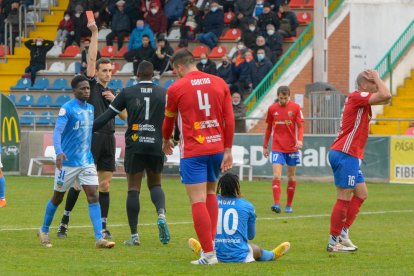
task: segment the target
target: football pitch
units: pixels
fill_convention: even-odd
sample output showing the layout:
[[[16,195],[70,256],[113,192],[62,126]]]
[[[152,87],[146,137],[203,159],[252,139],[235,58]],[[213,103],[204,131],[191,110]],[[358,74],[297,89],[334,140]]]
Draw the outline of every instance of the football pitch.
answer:
[[[213,266],[195,266],[190,264],[196,257],[186,244],[189,237],[196,237],[192,224],[191,209],[184,188],[177,178],[164,178],[163,183],[167,205],[167,219],[172,239],[168,245],[162,245],[158,239],[157,216],[145,184],[141,190],[141,209],[138,226],[141,242],[141,246],[127,247],[122,244],[130,236],[125,207],[127,191],[126,179],[114,179],[111,185],[111,199],[108,226],[117,245],[112,249],[96,249],[85,196],[83,191],[70,217],[68,238],[58,240],[56,233],[64,207],[64,201],[58,208],[51,229],[52,248],[45,248],[40,245],[36,233],[42,222],[45,206],[53,191],[53,178],[17,177],[7,176],[6,181],[7,208],[0,209],[0,275],[76,275],[262,275],[414,275],[414,185],[380,184],[368,184],[369,196],[350,232],[352,240],[359,248],[356,254],[326,253],[329,230],[330,212],[335,200],[335,189],[332,183],[298,182],[292,214],[276,214],[270,211],[272,196],[270,181],[241,182],[241,189],[245,198],[254,204],[257,215],[257,233],[253,243],[267,249],[272,249],[282,241],[291,242],[291,249],[286,256],[277,261],[246,264],[220,264]],[[282,202],[286,201],[286,193],[282,192]],[[283,191],[287,187],[284,180]]]

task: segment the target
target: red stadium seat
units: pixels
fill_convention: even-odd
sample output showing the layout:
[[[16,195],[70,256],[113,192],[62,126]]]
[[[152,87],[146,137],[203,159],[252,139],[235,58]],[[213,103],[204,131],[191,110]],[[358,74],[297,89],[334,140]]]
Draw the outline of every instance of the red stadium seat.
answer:
[[[116,53],[116,48],[113,46],[104,46],[101,52],[101,56],[104,57],[114,57]]]
[[[314,5],[314,0],[291,0],[289,4],[290,7],[293,8],[306,8],[313,9]]]
[[[195,58],[200,58],[200,56],[203,52],[204,53],[208,54],[209,50],[209,48],[205,46],[197,46],[197,47],[193,49],[192,53]]]
[[[209,54],[209,58],[219,58],[223,57],[226,53],[226,48],[222,46],[216,46],[216,47],[212,49],[211,53]]]
[[[285,42],[295,42],[297,38],[296,36],[292,37],[287,37],[282,40]]]
[[[235,13],[234,13],[230,11],[230,12],[225,13],[224,16],[224,22],[225,24],[229,24],[234,17],[235,17]]]
[[[227,32],[218,39],[222,40],[234,40],[238,39],[241,35],[241,31],[238,29],[230,29],[226,31]]]
[[[298,12],[297,15],[298,20],[300,24],[305,25],[309,24],[312,20],[312,16],[310,12]]]
[[[174,53],[178,51],[183,49],[187,49],[187,47],[178,47],[178,46],[174,49]]]
[[[75,45],[70,45],[72,46],[68,46],[65,50],[63,54],[59,55],[59,57],[74,57],[79,54],[80,54],[80,49],[79,47]]]
[[[4,56],[9,54],[10,53],[9,50],[8,46],[2,45],[0,45],[0,57],[4,57]]]
[[[405,134],[407,135],[414,136],[414,127],[409,127],[411,128],[408,128]]]
[[[122,58],[123,58],[123,57],[128,50],[128,46],[124,46],[117,52],[119,53],[116,53],[115,57]]]
[[[111,63],[112,65],[112,74],[115,74],[119,69],[120,71],[120,64],[117,62],[113,62]]]

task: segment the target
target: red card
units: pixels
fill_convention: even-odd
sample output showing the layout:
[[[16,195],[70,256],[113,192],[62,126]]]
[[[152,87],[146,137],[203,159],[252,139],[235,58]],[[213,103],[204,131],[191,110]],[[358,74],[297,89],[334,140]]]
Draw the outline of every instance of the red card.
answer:
[[[94,14],[93,11],[88,10],[87,12],[86,10],[86,15],[89,23],[95,22]]]

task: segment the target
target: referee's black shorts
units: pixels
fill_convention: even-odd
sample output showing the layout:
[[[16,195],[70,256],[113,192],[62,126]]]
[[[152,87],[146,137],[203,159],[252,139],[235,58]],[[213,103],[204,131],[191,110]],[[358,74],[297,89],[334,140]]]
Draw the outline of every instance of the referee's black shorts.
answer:
[[[115,138],[114,134],[109,134],[94,132],[92,138],[92,143],[91,148],[94,159],[96,165],[97,171],[112,171],[112,172],[116,170],[115,161],[115,151],[116,147]]]
[[[126,149],[124,163],[125,172],[129,174],[142,173],[145,169],[154,173],[162,173],[164,165],[164,156],[160,156],[145,154],[140,154],[132,152],[132,153],[127,150]]]

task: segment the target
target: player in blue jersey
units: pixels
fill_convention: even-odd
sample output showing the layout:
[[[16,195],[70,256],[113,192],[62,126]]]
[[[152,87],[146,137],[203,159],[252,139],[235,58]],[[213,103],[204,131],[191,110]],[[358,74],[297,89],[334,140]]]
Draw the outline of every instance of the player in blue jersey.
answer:
[[[0,208],[6,207],[7,204],[5,196],[5,180],[2,169],[3,167],[1,160],[1,147],[0,149]]]
[[[47,204],[43,224],[39,230],[38,236],[42,245],[46,247],[52,247],[52,243],[50,242],[49,229],[58,206],[62,202],[65,192],[77,182],[82,186],[87,198],[89,214],[93,225],[97,248],[111,248],[116,244],[102,238],[101,214],[98,199],[98,179],[93,157],[91,151],[92,130],[94,115],[94,110],[93,106],[87,103],[90,93],[90,88],[88,80],[85,76],[75,76],[71,83],[72,88],[75,98],[65,104],[61,107],[55,127],[53,136],[53,140],[56,153],[56,167],[54,183],[54,192],[52,197]]]
[[[256,230],[256,216],[254,206],[248,201],[242,197],[240,190],[240,183],[237,175],[228,172],[219,179],[217,190],[217,195],[219,211],[217,229],[215,240],[215,248],[217,257],[220,262],[242,262],[246,263],[256,261],[267,261],[276,260],[285,255],[290,248],[290,242],[285,242],[279,245],[274,249],[270,251],[263,249],[257,245],[247,242],[255,238]],[[190,237],[189,242],[190,248],[198,255],[202,254],[200,242]]]

